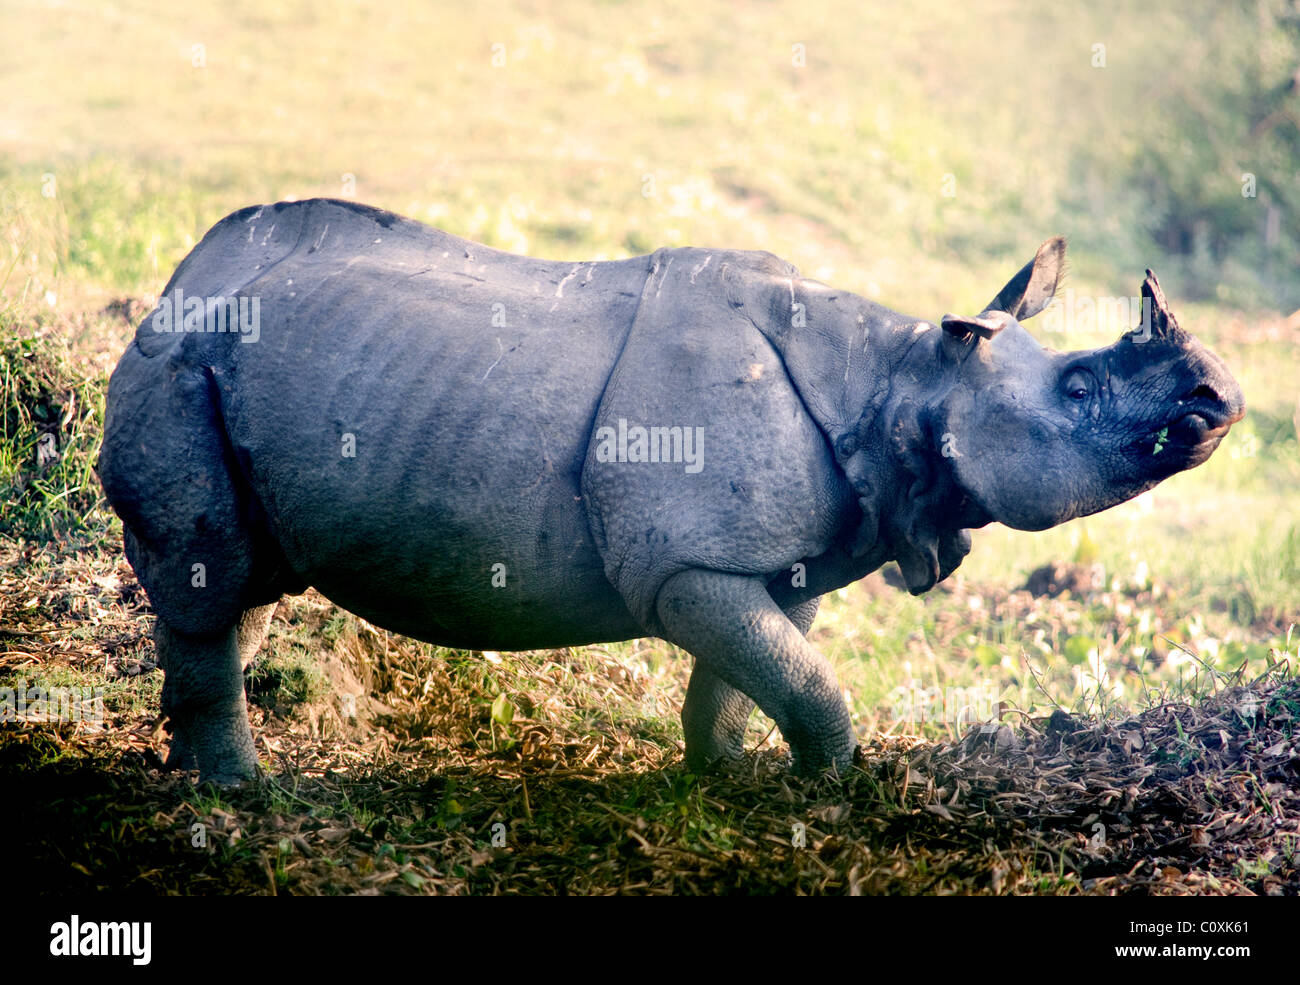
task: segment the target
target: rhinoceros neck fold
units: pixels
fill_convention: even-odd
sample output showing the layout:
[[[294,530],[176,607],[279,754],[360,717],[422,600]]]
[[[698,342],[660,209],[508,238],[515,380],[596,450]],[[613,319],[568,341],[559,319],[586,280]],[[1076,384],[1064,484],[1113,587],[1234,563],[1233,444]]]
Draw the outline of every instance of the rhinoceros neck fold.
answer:
[[[955,483],[943,452],[943,435],[936,431],[940,408],[956,378],[954,362],[946,356],[940,330],[851,294],[793,278],[774,290],[769,335],[810,415],[825,434],[837,463],[856,494],[861,517],[847,546],[854,557],[877,556],[896,559],[913,594],[924,592],[955,569],[969,549],[969,537],[964,528],[983,525],[989,520]]]

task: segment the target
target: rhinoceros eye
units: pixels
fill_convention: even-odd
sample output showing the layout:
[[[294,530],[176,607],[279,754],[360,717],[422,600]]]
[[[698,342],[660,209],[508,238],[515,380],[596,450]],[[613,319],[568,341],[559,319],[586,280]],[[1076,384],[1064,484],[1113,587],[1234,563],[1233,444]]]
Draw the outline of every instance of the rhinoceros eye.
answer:
[[[1076,401],[1084,401],[1092,394],[1095,383],[1091,374],[1081,370],[1075,370],[1067,374],[1064,383],[1064,391],[1069,398]]]

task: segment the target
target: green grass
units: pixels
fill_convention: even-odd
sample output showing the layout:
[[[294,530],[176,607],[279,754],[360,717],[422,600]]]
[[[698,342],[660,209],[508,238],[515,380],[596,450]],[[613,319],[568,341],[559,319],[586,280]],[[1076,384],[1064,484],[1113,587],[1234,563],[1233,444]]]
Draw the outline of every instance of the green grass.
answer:
[[[275,648],[261,656],[250,669],[251,678],[248,687],[250,700],[284,715],[290,712],[294,706],[320,700],[328,694],[328,681],[318,666],[311,650],[301,646]]]
[[[68,339],[60,335],[48,317],[33,320],[16,305],[0,302],[0,471],[0,530],[49,537],[59,532],[100,527],[108,520],[100,508],[102,499],[93,467],[102,433],[105,378],[81,364]]]

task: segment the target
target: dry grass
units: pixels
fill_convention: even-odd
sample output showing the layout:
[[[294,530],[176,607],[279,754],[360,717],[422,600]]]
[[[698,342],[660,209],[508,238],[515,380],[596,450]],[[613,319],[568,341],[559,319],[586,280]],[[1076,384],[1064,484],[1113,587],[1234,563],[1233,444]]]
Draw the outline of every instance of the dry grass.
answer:
[[[1110,725],[1064,714],[976,728],[956,740],[933,742],[915,736],[867,738],[862,763],[843,776],[804,781],[790,776],[783,753],[765,744],[728,774],[695,778],[682,765],[674,714],[684,687],[686,660],[663,660],[655,648],[566,650],[502,656],[439,650],[369,627],[313,594],[282,603],[264,661],[281,670],[309,649],[330,687],[296,704],[274,687],[253,687],[253,721],[266,777],[246,789],[219,794],[158,770],[162,742],[146,600],[123,561],[72,546],[8,548],[0,558],[0,678],[55,683],[101,682],[106,688],[104,726],[15,723],[0,727],[0,769],[9,803],[5,843],[41,892],[384,894],[1299,894],[1300,786],[1294,734],[1300,691],[1284,660],[1256,682],[1217,679],[1218,691],[1196,706],[1172,701]]]

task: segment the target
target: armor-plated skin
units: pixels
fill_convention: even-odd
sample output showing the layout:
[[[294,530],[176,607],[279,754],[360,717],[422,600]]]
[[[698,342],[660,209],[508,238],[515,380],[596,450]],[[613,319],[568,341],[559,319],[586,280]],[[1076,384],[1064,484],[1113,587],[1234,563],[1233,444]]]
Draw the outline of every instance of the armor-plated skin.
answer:
[[[146,318],[111,379],[99,472],[110,501],[124,521],[127,555],[153,602],[175,765],[197,764],[203,778],[232,783],[256,771],[241,682],[280,595],[313,586],[344,608],[388,629],[447,646],[528,650],[659,635],[697,658],[683,716],[691,768],[736,756],[755,700],[779,725],[802,772],[851,763],[857,743],[831,667],[805,639],[820,596],[896,559],[912,592],[923,592],[956,567],[969,548],[969,529],[996,520],[1032,530],[1111,506],[1206,458],[1244,409],[1240,391],[1222,364],[1177,327],[1152,276],[1143,286],[1151,317],[1145,329],[1093,354],[1043,351],[1016,321],[1040,311],[1056,290],[1064,244],[1052,239],[980,316],[927,323],[809,280],[770,254],[681,248],[616,262],[562,263],[512,256],[356,203],[317,200],[244,209],[217,224],[176,270],[158,311]],[[247,317],[236,332],[186,330],[184,299],[243,299]]]

